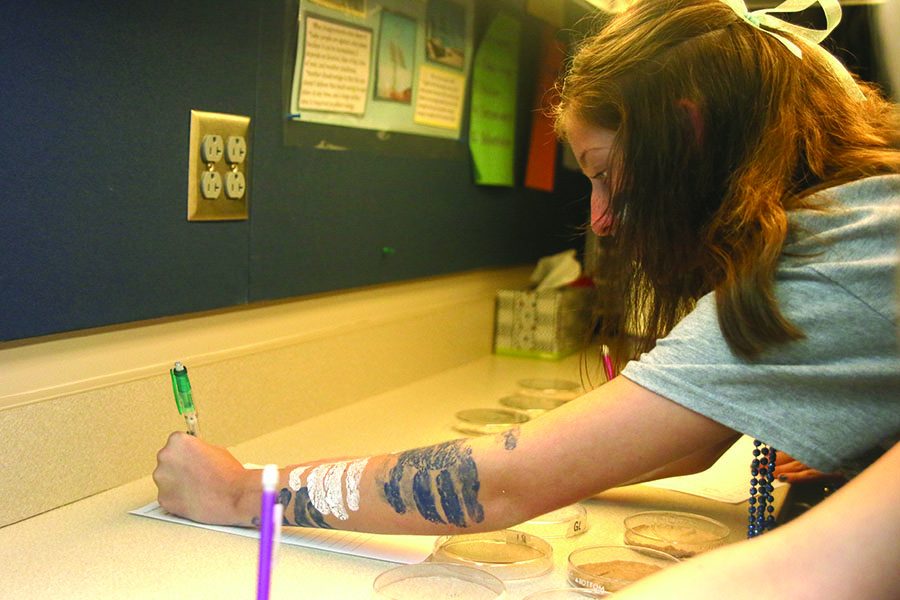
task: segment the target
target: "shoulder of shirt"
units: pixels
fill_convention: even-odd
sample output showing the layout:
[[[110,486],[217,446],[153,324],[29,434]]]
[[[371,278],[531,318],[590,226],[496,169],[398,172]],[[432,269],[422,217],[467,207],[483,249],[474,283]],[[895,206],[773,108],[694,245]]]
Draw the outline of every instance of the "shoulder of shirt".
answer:
[[[809,197],[808,208],[794,210],[789,213],[791,228],[788,238],[785,242],[785,251],[789,252],[798,246],[815,245],[822,243],[829,244],[841,238],[848,229],[864,228],[871,231],[891,232],[895,237],[900,231],[900,175],[885,175],[862,179],[823,190]]]
[[[836,201],[841,204],[850,205],[890,202],[900,202],[900,174],[890,174],[863,178],[821,190],[811,196],[812,204],[816,204],[815,200],[820,198],[825,201],[826,207],[828,201]]]

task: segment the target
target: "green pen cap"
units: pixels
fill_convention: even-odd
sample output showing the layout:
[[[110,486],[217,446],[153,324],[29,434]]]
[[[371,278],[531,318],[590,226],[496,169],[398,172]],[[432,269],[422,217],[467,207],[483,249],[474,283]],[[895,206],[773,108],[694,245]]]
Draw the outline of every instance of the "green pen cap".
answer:
[[[174,368],[170,370],[173,387],[173,391],[177,405],[180,414],[191,413],[195,412],[195,408],[193,402],[190,382],[188,377],[187,368],[180,362],[176,362]]]

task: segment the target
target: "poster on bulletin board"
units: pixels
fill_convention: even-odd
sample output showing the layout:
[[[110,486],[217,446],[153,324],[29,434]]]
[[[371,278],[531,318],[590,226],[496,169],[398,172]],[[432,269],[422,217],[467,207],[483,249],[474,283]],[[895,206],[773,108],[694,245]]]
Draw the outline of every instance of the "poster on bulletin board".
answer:
[[[473,55],[474,0],[300,0],[298,16],[298,40],[291,98],[291,119],[308,122],[453,139],[459,139]]]

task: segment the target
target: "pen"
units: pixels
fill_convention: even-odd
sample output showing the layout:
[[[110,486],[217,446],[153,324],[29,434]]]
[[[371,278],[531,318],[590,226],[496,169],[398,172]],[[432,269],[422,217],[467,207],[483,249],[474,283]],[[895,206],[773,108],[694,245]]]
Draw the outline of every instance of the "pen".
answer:
[[[187,368],[180,362],[175,362],[174,368],[170,371],[175,399],[179,412],[184,418],[187,425],[187,432],[191,435],[199,437],[199,427],[198,416],[193,402],[190,382],[188,377]]]
[[[615,372],[609,352],[608,346],[604,344],[601,348],[601,352],[602,360],[607,380],[608,382],[615,377]]]
[[[276,503],[275,489],[278,481],[278,470],[275,464],[267,464],[262,471],[262,484],[260,526],[260,538],[258,572],[257,589],[257,600],[268,600],[270,591],[272,564],[272,557],[276,527],[280,525],[280,517],[276,524],[277,511],[274,510]]]

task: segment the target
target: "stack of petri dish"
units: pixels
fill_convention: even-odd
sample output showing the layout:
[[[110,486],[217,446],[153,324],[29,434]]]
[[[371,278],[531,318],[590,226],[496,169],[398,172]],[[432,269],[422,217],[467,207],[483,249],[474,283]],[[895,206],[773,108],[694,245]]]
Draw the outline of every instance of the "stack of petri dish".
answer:
[[[459,598],[469,600],[494,600],[505,598],[506,591],[504,583],[496,577],[480,569],[458,564],[446,564],[433,561],[396,567],[380,574],[373,582],[374,599],[382,600],[420,600],[424,598],[441,599]]]
[[[545,397],[534,395],[516,394],[500,398],[499,403],[504,406],[511,409],[524,412],[531,417],[534,417],[565,404],[567,400],[563,400],[556,398]]]
[[[568,556],[567,577],[571,585],[603,592],[616,592],[636,581],[678,563],[678,559],[663,552],[646,548],[626,546],[593,546],[575,550]]]
[[[584,600],[587,598],[600,598],[611,597],[611,594],[597,590],[585,588],[570,588],[560,588],[538,591],[526,596],[523,600]]]
[[[526,596],[523,600],[584,600],[587,598],[600,598],[611,597],[611,594],[597,590],[582,588],[571,588],[560,588],[538,591]]]
[[[718,521],[704,516],[691,513],[668,511],[645,511],[627,517],[624,521],[625,529],[624,540],[627,545],[639,546],[661,551],[680,559],[690,557],[722,545],[730,534],[730,529]]]
[[[531,418],[524,412],[506,409],[488,408],[474,408],[460,411],[456,413],[454,427],[459,432],[472,435],[499,433],[526,422]]]
[[[538,378],[528,378],[518,381],[518,394],[523,395],[544,398],[559,400],[563,402],[567,402],[581,395],[582,391],[581,385],[572,381],[560,379]]]
[[[507,529],[483,533],[442,536],[436,541],[432,561],[456,563],[481,569],[488,572],[502,580],[513,580],[537,577],[552,570],[552,548],[548,542],[537,536],[513,529]]]

